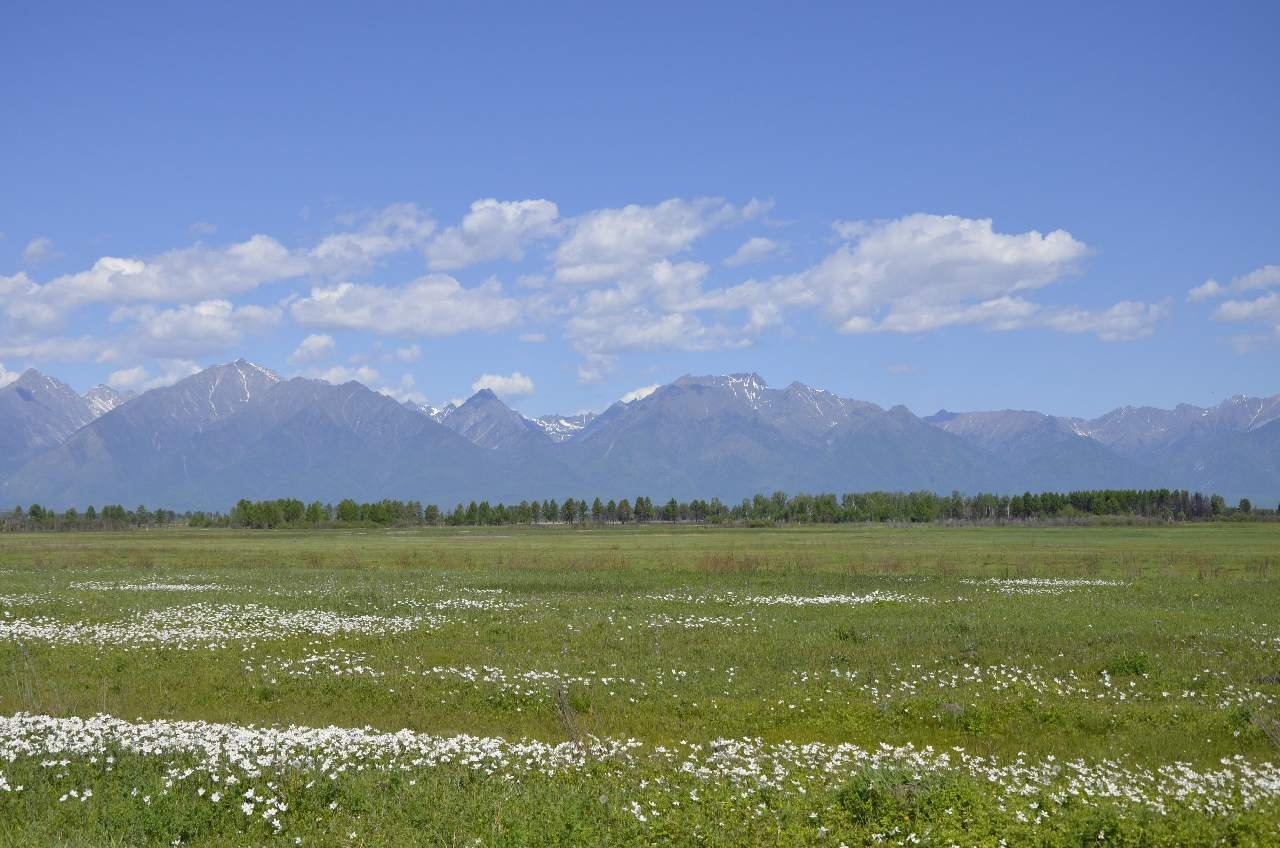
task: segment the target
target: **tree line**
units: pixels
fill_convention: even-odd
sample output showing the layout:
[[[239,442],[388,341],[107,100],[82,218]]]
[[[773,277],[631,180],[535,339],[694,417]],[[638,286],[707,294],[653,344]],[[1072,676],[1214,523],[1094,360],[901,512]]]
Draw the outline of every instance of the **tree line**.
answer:
[[[295,499],[239,500],[228,513],[198,511],[182,513],[139,505],[131,510],[119,505],[56,512],[35,504],[0,514],[0,531],[67,530],[116,530],[170,526],[256,528],[465,526],[684,523],[766,526],[781,524],[979,522],[1022,521],[1126,517],[1163,521],[1275,518],[1280,510],[1255,509],[1247,498],[1230,507],[1221,496],[1171,489],[1106,489],[1063,493],[1047,492],[1012,495],[915,492],[874,492],[835,494],[759,494],[730,505],[717,498],[656,503],[648,496],[616,500],[566,498],[491,504],[487,501],[460,503],[447,511],[434,504],[386,499],[370,503],[346,499],[335,504]]]
[[[7,512],[0,512],[0,532],[43,530],[118,530],[187,525],[191,513],[180,514],[175,511],[161,508],[149,509],[142,505],[129,509],[119,504],[108,504],[99,509],[91,505],[82,512],[72,507],[60,513],[37,504],[32,504],[24,509],[20,504]]]
[[[924,523],[942,521],[972,522],[1126,516],[1165,521],[1207,520],[1225,518],[1264,517],[1270,511],[1256,510],[1246,498],[1232,508],[1221,496],[1183,490],[1155,489],[1151,490],[1092,490],[1066,493],[1048,492],[1010,495],[915,492],[876,492],[836,494],[759,494],[730,505],[717,498],[657,503],[647,496],[616,500],[574,498],[524,501],[510,505],[485,501],[460,503],[448,512],[431,503],[391,500],[363,503],[348,499],[335,505],[289,499],[238,502],[227,515],[193,514],[192,525],[263,528],[319,526],[492,526],[518,524],[618,524],[664,522],[752,525],[827,523]]]

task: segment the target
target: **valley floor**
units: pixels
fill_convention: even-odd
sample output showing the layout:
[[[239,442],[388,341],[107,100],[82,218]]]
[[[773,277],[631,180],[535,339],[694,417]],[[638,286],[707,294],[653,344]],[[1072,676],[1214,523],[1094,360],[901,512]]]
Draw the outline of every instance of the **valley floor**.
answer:
[[[126,534],[18,534],[0,537],[0,845],[885,845],[1278,844],[1280,827],[1280,524],[1200,524],[1168,527],[816,527],[750,530],[689,527],[444,529],[417,531],[161,531]]]

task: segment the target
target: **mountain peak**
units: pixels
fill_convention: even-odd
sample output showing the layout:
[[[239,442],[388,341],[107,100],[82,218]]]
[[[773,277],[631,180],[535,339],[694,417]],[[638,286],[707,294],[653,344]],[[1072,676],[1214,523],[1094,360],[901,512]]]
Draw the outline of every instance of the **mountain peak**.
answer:
[[[746,401],[753,409],[758,408],[768,390],[767,383],[757,373],[734,373],[726,375],[686,375],[675,381],[674,385],[683,386],[703,386],[727,391],[736,397]]]
[[[42,386],[49,386],[62,385],[59,381],[46,375],[34,368],[26,368],[12,384],[22,387],[29,388],[34,388]]]
[[[436,419],[450,429],[477,445],[491,449],[513,446],[524,442],[531,434],[540,438],[544,436],[542,427],[509,407],[490,388],[479,390],[459,406]]]
[[[232,367],[239,371],[249,370],[259,374],[270,382],[277,383],[282,380],[277,373],[270,369],[241,357],[228,364],[228,367]]]
[[[133,391],[121,392],[109,386],[101,384],[90,389],[84,396],[95,418],[107,413],[137,396]]]
[[[555,442],[559,443],[567,441],[580,433],[599,416],[593,412],[587,411],[568,416],[562,415],[547,415],[532,419],[534,424],[541,428],[543,432]]]

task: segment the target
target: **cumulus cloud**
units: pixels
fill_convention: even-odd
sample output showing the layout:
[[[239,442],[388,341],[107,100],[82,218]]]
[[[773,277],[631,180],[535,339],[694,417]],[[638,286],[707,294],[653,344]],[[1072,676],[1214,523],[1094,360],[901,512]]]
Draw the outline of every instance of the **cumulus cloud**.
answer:
[[[629,403],[646,398],[659,388],[660,384],[655,383],[649,385],[637,388],[624,394],[619,400],[623,403]]]
[[[354,381],[367,385],[380,381],[380,375],[378,371],[368,366],[361,366],[354,368],[350,368],[338,365],[315,373],[315,377],[335,385],[343,384],[347,382]]]
[[[257,234],[244,241],[223,246],[196,245],[172,250],[147,258],[104,256],[88,269],[54,278],[40,285],[25,277],[0,278],[0,290],[20,287],[21,297],[9,297],[5,310],[12,321],[34,328],[55,327],[71,312],[91,303],[127,304],[132,302],[192,303],[244,293],[265,284],[309,275],[334,276],[365,271],[390,254],[424,247],[436,224],[412,204],[396,204],[366,217],[356,229],[329,235],[309,249],[291,249],[269,235]]]
[[[201,371],[200,366],[193,361],[182,359],[161,359],[156,363],[159,367],[159,373],[153,376],[148,369],[140,365],[111,372],[107,379],[107,385],[120,390],[146,391],[171,385]]]
[[[770,205],[756,201],[738,205],[719,198],[674,198],[655,204],[598,209],[564,220],[556,204],[546,199],[506,200],[478,199],[458,223],[440,232],[433,219],[411,203],[346,218],[337,231],[309,245],[288,245],[262,234],[228,245],[195,245],[147,257],[103,257],[85,270],[37,283],[27,272],[0,278],[0,357],[33,358],[28,351],[78,351],[81,357],[127,364],[148,357],[193,357],[230,348],[288,316],[313,333],[290,357],[291,364],[306,365],[333,353],[323,342],[334,329],[405,338],[404,347],[378,349],[377,361],[411,363],[420,357],[419,339],[511,328],[525,321],[540,327],[556,326],[580,356],[579,379],[589,382],[603,378],[628,351],[730,349],[745,346],[798,313],[815,313],[840,333],[924,333],[960,325],[998,331],[1025,328],[1094,335],[1105,340],[1143,338],[1168,314],[1168,306],[1127,300],[1099,309],[1045,306],[1036,291],[1076,274],[1093,251],[1067,231],[1000,231],[990,219],[920,213],[884,220],[836,221],[828,254],[808,267],[767,277],[716,279],[746,265],[782,255],[784,245],[765,236],[748,237],[730,255],[711,262],[697,250],[707,235],[762,218]],[[1280,281],[1280,266],[1267,266],[1224,285],[1210,280],[1188,294],[1191,300],[1225,297],[1213,314],[1217,320],[1264,323],[1266,337],[1278,326],[1267,291]],[[521,268],[511,294],[495,279],[467,285],[441,271],[496,260],[520,261],[543,240],[551,247],[548,262]],[[112,338],[68,338],[58,329],[75,309],[105,302],[124,331]],[[420,254],[434,272],[400,285],[358,278],[402,253]],[[236,296],[273,282],[306,280],[306,290],[285,296],[278,306],[235,306]],[[520,334],[522,342],[545,342],[545,332]],[[192,234],[213,235],[212,230],[197,226]]]
[[[1232,281],[1230,290],[1237,292],[1271,288],[1280,286],[1280,265],[1266,265]]]
[[[1001,233],[990,220],[919,213],[892,220],[836,222],[834,229],[841,241],[837,248],[814,266],[795,273],[718,288],[707,288],[710,267],[700,262],[659,258],[572,299],[565,311],[564,333],[583,357],[579,378],[589,383],[606,375],[621,352],[631,349],[675,349],[692,351],[747,346],[765,329],[779,325],[795,310],[816,310],[844,333],[922,333],[962,324],[998,331],[1035,327],[1067,332],[1091,332],[1106,340],[1142,338],[1168,313],[1167,305],[1125,301],[1101,311],[1047,308],[1030,299],[1031,292],[1076,273],[1091,250],[1067,231]],[[720,205],[711,217],[726,215]],[[674,240],[663,249],[687,242]]]
[[[764,214],[768,207],[755,201],[741,208],[718,198],[703,198],[688,200],[673,198],[652,206],[630,205],[620,208],[596,210],[571,221],[569,235],[558,245],[554,256],[556,280],[563,283],[590,284],[625,276],[656,261],[677,255],[689,249],[695,241],[718,228]]]
[[[12,371],[6,369],[3,363],[0,363],[0,388],[1,388],[15,381],[20,376],[20,372]]]
[[[745,346],[755,334],[755,329],[727,325],[717,320],[707,321],[699,314],[708,310],[722,311],[751,305],[740,301],[745,288],[731,295],[723,291],[706,292],[703,285],[710,269],[703,263],[689,261],[675,262],[664,259],[652,263],[609,287],[594,289],[574,299],[564,322],[565,335],[585,360],[579,370],[580,382],[598,382],[611,370],[619,354],[629,350],[669,349],[695,351]]]
[[[918,213],[887,221],[837,223],[836,233],[846,240],[818,265],[778,282],[774,296],[788,303],[817,306],[845,332],[860,332],[876,328],[904,332],[916,332],[956,323],[982,323],[986,314],[997,324],[1026,309],[1018,293],[1038,289],[1076,271],[1090,249],[1065,231],[1010,233],[996,232],[992,220]]]
[[[358,273],[369,269],[385,256],[425,246],[437,225],[413,203],[398,203],[367,216],[359,227],[353,230],[327,236],[305,254],[306,264],[312,273],[339,275]]]
[[[42,236],[31,239],[25,247],[22,254],[24,262],[30,265],[37,265],[55,256],[53,239]]]
[[[1263,265],[1262,267],[1236,278],[1225,286],[1214,279],[1208,279],[1187,293],[1187,300],[1195,302],[1230,293],[1254,291],[1261,288],[1273,288],[1280,287],[1280,265]]]
[[[128,338],[141,349],[151,354],[171,357],[192,356],[226,350],[237,346],[248,333],[259,332],[277,323],[282,315],[279,308],[253,305],[235,306],[228,300],[217,299],[161,310],[151,306],[122,307],[112,311],[111,320],[117,322],[131,320],[135,322]]]
[[[730,267],[737,267],[762,261],[776,254],[782,247],[781,243],[765,237],[754,237],[743,243],[733,254],[722,261],[724,265]]]
[[[1154,333],[1156,325],[1168,315],[1169,307],[1167,303],[1148,304],[1135,301],[1122,301],[1105,310],[1095,311],[1072,309],[1048,312],[1043,319],[1045,325],[1053,329],[1071,333],[1092,333],[1104,341],[1128,341],[1148,337]]]
[[[1213,278],[1198,286],[1188,291],[1188,300],[1193,302],[1200,301],[1231,293],[1239,293],[1256,290],[1267,289],[1280,286],[1280,265],[1268,264],[1234,279],[1225,286]]]
[[[248,240],[222,248],[191,247],[167,252],[147,260],[103,256],[89,270],[61,276],[28,290],[26,297],[9,303],[7,311],[12,319],[35,326],[55,325],[67,312],[90,303],[120,304],[139,301],[170,302],[190,302],[247,291],[269,281],[299,276],[308,269],[278,241],[263,235],[255,235]]]
[[[1188,302],[1196,302],[1213,298],[1217,296],[1225,290],[1223,286],[1214,279],[1209,279],[1202,284],[1189,290],[1187,298]]]
[[[397,287],[349,283],[313,288],[308,296],[292,302],[290,309],[295,320],[301,325],[340,329],[363,330],[382,334],[406,336],[446,336],[471,330],[493,330],[511,325],[519,319],[519,304],[504,295],[500,285],[492,280],[474,288],[465,288],[453,277],[436,273]]]
[[[135,389],[151,376],[145,367],[137,366],[128,368],[114,371],[109,374],[107,380],[107,385],[117,389]]]
[[[1271,291],[1256,297],[1248,298],[1234,297],[1219,303],[1212,313],[1212,319],[1222,322],[1250,323],[1258,326],[1262,332],[1246,333],[1234,336],[1231,341],[1237,352],[1244,353],[1280,341],[1280,291]],[[1280,265],[1267,265],[1236,278],[1224,286],[1212,279],[1191,290],[1188,299],[1195,301],[1226,295],[1280,288]]]
[[[488,389],[501,396],[518,396],[532,394],[535,390],[533,381],[528,377],[517,370],[508,376],[484,373],[472,383],[472,392]]]
[[[559,212],[556,204],[548,200],[538,199],[505,202],[494,199],[484,199],[474,202],[460,224],[441,233],[429,244],[426,251],[430,268],[434,270],[454,270],[483,262],[501,259],[523,260],[526,245],[557,233]]]
[[[332,356],[336,350],[336,344],[332,336],[325,334],[311,334],[304,338],[288,359],[288,363],[296,365],[309,363]]]
[[[93,337],[33,336],[29,337],[0,337],[0,356],[25,359],[42,362],[66,362],[111,361],[116,358],[115,348],[108,342]]]
[[[426,400],[425,396],[415,388],[415,378],[410,374],[403,374],[398,386],[383,386],[376,389],[376,391],[402,403],[408,402],[417,405],[423,404]]]
[[[9,276],[0,275],[0,297],[7,298],[31,293],[39,287],[24,271],[17,274]]]
[[[1215,319],[1221,321],[1239,321],[1280,320],[1280,293],[1272,293],[1250,300],[1240,300],[1236,299],[1228,300],[1220,304],[1212,314]]]

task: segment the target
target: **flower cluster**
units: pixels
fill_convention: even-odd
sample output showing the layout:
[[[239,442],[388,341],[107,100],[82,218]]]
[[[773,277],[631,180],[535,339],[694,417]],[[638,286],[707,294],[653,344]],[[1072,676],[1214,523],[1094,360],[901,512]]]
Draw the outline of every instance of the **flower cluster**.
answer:
[[[68,645],[114,645],[129,648],[162,646],[182,650],[225,648],[231,642],[279,639],[297,635],[332,635],[347,634],[388,635],[443,623],[443,617],[425,615],[413,616],[347,615],[321,610],[283,611],[255,604],[233,605],[196,604],[186,606],[144,611],[126,620],[101,623],[58,621],[47,617],[15,618],[0,621],[0,638]]]

